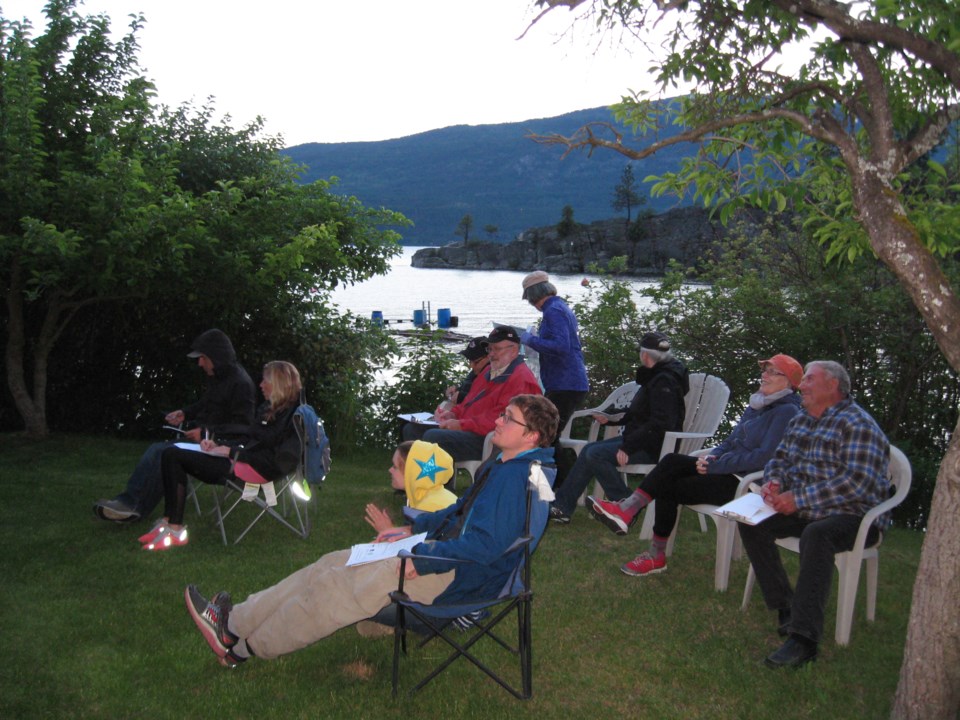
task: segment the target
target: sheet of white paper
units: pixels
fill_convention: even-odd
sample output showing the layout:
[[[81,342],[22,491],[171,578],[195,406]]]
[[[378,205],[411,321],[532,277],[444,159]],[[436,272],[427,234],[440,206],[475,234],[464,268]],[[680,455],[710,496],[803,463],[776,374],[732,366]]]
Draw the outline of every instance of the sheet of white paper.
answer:
[[[406,421],[424,425],[431,425],[436,426],[437,424],[434,418],[434,414],[429,412],[421,412],[417,413],[411,413],[398,415],[399,418]]]
[[[351,553],[346,565],[351,566],[397,557],[401,550],[410,550],[426,539],[427,533],[421,533],[395,542],[368,543],[355,545],[351,548]]]
[[[714,512],[719,515],[726,517],[751,525],[755,525],[776,514],[775,510],[764,502],[761,495],[749,492],[718,508]]]

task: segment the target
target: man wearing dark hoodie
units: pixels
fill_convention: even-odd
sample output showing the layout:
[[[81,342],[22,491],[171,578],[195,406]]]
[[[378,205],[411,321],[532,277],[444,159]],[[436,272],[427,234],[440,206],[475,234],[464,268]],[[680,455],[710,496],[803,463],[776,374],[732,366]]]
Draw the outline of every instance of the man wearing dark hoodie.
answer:
[[[593,478],[597,477],[608,499],[617,501],[631,494],[618,470],[619,465],[657,463],[666,431],[682,431],[685,414],[685,396],[689,389],[689,372],[682,362],[673,356],[668,338],[660,332],[648,332],[641,340],[639,347],[641,366],[637,371],[636,381],[641,386],[621,420],[611,421],[604,415],[594,415],[598,423],[623,425],[623,433],[615,437],[586,444],[551,505],[551,519],[562,524],[569,522],[579,497]]]
[[[229,338],[219,329],[211,329],[200,334],[192,343],[188,357],[197,359],[197,364],[209,378],[207,389],[198,402],[167,414],[164,420],[171,425],[189,425],[182,439],[192,442],[199,442],[207,431],[213,435],[229,435],[252,424],[254,415],[256,391],[253,382],[243,367],[237,363],[235,350]],[[129,522],[138,520],[150,513],[163,497],[164,490],[162,481],[160,459],[163,452],[169,446],[169,442],[159,442],[150,446],[144,453],[127,482],[126,490],[112,499],[100,499],[94,505],[94,514],[101,519],[116,522]]]

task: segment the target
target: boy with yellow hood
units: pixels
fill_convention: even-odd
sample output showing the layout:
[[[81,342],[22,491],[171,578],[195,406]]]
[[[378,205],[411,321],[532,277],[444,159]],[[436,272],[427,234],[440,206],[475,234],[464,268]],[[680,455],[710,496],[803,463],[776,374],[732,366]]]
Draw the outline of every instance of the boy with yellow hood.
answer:
[[[445,488],[445,484],[453,477],[455,470],[453,458],[437,444],[419,440],[402,442],[394,453],[390,471],[392,488],[405,491],[408,506],[418,510],[430,512],[443,509],[457,501],[457,496]]]

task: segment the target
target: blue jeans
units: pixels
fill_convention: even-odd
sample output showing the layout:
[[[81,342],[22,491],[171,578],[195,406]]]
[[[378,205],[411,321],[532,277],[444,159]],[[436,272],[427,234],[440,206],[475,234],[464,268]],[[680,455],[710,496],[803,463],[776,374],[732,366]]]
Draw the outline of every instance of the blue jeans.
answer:
[[[141,457],[128,480],[125,491],[115,497],[143,517],[150,514],[164,496],[164,490],[161,471],[161,458],[163,451],[172,446],[170,442],[160,442],[150,445]]]
[[[581,451],[579,456],[556,495],[554,506],[568,515],[572,515],[576,507],[577,500],[594,477],[598,480],[608,499],[616,501],[626,497],[631,493],[618,470],[616,455],[622,445],[622,438],[615,437],[587,444]],[[647,452],[641,450],[628,457],[630,463],[649,463],[655,461]]]
[[[788,630],[819,644],[822,637],[825,609],[831,589],[835,554],[852,549],[862,517],[854,515],[835,515],[819,520],[806,520],[793,515],[778,514],[754,526],[739,523],[739,530],[743,544],[754,570],[768,608],[773,610],[790,609],[791,618]],[[800,537],[800,567],[795,590],[791,589],[775,540],[784,537]],[[867,540],[867,547],[875,544],[879,534],[876,527],[871,527]]]

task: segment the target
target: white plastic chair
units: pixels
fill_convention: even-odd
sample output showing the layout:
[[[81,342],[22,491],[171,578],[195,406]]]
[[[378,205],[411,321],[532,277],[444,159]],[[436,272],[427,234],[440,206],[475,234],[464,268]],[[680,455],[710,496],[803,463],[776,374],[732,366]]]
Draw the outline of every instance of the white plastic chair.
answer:
[[[715,434],[726,408],[730,393],[728,386],[719,378],[701,373],[694,373],[689,376],[689,390],[685,397],[685,415],[683,431],[669,431],[665,434],[660,453],[660,459],[670,453],[692,454],[701,449],[707,440]],[[655,500],[647,506],[639,537],[643,540],[652,538]],[[626,465],[619,468],[626,485],[628,474],[646,475],[655,467],[655,463]],[[700,519],[701,530],[706,532],[706,522],[702,513]]]
[[[599,412],[613,413],[619,411],[626,411],[639,388],[637,382],[629,382],[616,389],[599,405],[593,408],[575,411],[570,417],[561,432],[559,441],[560,447],[573,449],[578,456],[585,445],[599,439],[599,431],[602,426],[605,431],[604,440],[615,435],[620,432],[620,426],[601,425],[595,421],[591,422],[586,439],[572,437],[572,428],[575,420],[579,418],[590,417]]]
[[[471,483],[474,481],[476,472],[483,463],[493,454],[494,448],[492,441],[494,433],[491,431],[485,436],[481,459],[477,460],[466,460],[455,463],[455,468],[454,475],[452,479],[453,489],[456,490],[457,484],[457,476],[460,469],[464,470],[470,475]]]
[[[718,515],[714,512],[719,506],[713,504],[702,503],[689,505],[679,505],[676,522],[671,532],[665,552],[668,557],[672,554],[682,511],[685,507],[698,513],[702,532],[706,530],[706,516],[713,520],[717,531],[717,540],[714,582],[716,591],[723,592],[727,590],[729,583],[729,575],[732,561],[742,557],[742,548],[736,526],[736,522],[728,518]],[[746,492],[751,482],[762,482],[763,470],[740,476],[740,481],[733,498],[739,497]],[[690,454],[694,456],[708,455],[711,449],[701,449]],[[653,513],[650,512],[652,534]]]
[[[616,389],[599,405],[593,408],[574,411],[561,432],[559,441],[560,447],[573,449],[577,456],[588,443],[603,439],[608,439],[619,434],[622,430],[621,426],[606,424],[602,425],[594,420],[591,421],[586,439],[572,437],[572,430],[574,422],[577,418],[591,417],[600,411],[617,416],[618,411],[626,411],[640,387],[636,382],[629,382]],[[596,496],[603,497],[602,489],[599,483],[595,481],[594,492]],[[584,505],[584,501],[588,491],[586,488],[578,500],[578,505]],[[601,426],[603,430],[603,437],[599,438]]]
[[[889,469],[891,484],[897,489],[892,497],[880,503],[864,515],[852,550],[835,554],[835,562],[839,578],[835,640],[838,645],[845,646],[849,644],[854,609],[862,562],[867,565],[867,585],[866,590],[867,620],[871,622],[875,619],[878,567],[878,552],[882,539],[882,534],[876,544],[870,548],[865,547],[868,531],[876,518],[901,504],[910,490],[912,473],[909,461],[901,450],[891,445]],[[755,581],[755,574],[751,564],[746,581],[741,610],[747,610]],[[799,553],[799,537],[789,537],[776,540],[777,546]]]

